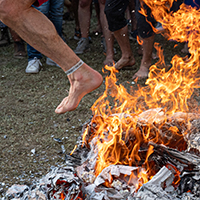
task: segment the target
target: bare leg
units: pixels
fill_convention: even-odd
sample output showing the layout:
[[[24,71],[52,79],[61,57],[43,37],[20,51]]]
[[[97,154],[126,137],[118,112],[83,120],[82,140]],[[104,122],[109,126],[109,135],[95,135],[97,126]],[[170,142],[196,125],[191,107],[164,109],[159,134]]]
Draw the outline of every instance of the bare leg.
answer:
[[[135,1],[130,1],[129,4],[129,9],[131,17],[131,23],[132,25],[131,30],[132,32],[136,30],[137,28],[137,23],[135,15],[135,11],[134,13],[135,9]]]
[[[134,73],[133,79],[137,78],[139,79],[146,78],[148,77],[149,69],[150,65],[151,67],[152,55],[154,40],[154,35],[148,38],[141,38],[141,39],[143,42],[142,46],[143,48],[143,56],[141,62],[140,67],[137,73],[135,75]]]
[[[90,21],[91,15],[90,10],[91,0],[79,0],[79,8],[78,13],[79,21],[81,32],[82,37],[84,38],[88,38],[89,34]]]
[[[69,70],[73,66],[77,63],[80,59],[59,36],[52,23],[42,13],[31,7],[35,0],[25,0],[27,1],[19,0],[0,0],[0,19],[11,28],[17,32],[19,36],[32,46],[43,54],[50,58],[60,66],[65,71]],[[102,81],[102,76],[97,72],[84,63],[80,68],[70,75],[68,77],[70,81],[71,85],[68,97],[63,100],[56,110],[57,113],[62,113],[73,110],[77,107],[82,97],[86,94],[92,91],[101,85]]]
[[[96,29],[92,32],[96,35],[97,35],[102,32],[102,30],[100,20],[100,7],[98,2],[96,2],[98,3],[94,2],[95,9],[96,13],[97,21]]]
[[[104,65],[113,66],[114,60],[113,62],[114,52],[113,48],[114,38],[111,32],[108,28],[108,25],[105,13],[104,14],[105,2],[104,4],[103,0],[99,0],[100,10],[100,20],[103,33],[104,37],[105,37],[106,45],[106,59],[104,61]]]
[[[80,28],[78,16],[78,10],[79,0],[72,0],[72,10],[74,14],[75,23],[75,27],[78,31]]]
[[[126,26],[119,30],[114,32],[114,35],[119,45],[122,52],[122,56],[118,62],[116,63],[115,68],[118,70],[126,66],[131,66],[135,64],[135,61],[131,48],[128,33],[128,27],[126,24]]]
[[[19,58],[19,59],[27,57],[26,56],[25,46],[24,42],[19,36],[16,32],[11,29],[9,29],[13,40],[14,42],[14,55],[13,53],[14,58]]]

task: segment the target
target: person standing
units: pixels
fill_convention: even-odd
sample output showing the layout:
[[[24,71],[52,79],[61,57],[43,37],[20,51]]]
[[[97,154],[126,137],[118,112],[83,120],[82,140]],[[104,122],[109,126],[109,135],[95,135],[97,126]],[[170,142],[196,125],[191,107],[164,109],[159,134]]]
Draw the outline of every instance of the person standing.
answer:
[[[77,55],[82,54],[86,52],[90,49],[89,42],[89,35],[90,21],[91,15],[90,8],[92,1],[93,0],[79,0],[79,6],[78,10],[79,22],[81,33],[81,38],[77,45],[76,49],[74,51]],[[109,30],[108,29],[108,25],[106,17],[104,12],[105,4],[105,0],[99,0],[100,16],[100,21],[104,38],[105,40],[104,44],[106,44],[106,58],[104,61],[104,65],[107,65],[112,66],[114,61],[113,62],[114,53],[113,42],[114,44],[113,36]]]
[[[118,70],[126,66],[132,66],[136,63],[131,49],[130,44],[128,33],[127,21],[125,17],[125,12],[129,3],[129,0],[106,0],[105,11],[106,16],[108,21],[109,29],[113,32],[122,52],[122,56],[120,60],[115,64],[115,68]],[[147,10],[147,18],[139,12],[141,5],[140,0],[136,0],[136,11],[135,15],[137,20],[137,29],[141,42],[142,40],[143,56],[140,65],[140,67],[136,74],[134,74],[133,79],[139,78],[139,79],[148,77],[149,68],[151,65],[152,55],[154,40],[154,35],[155,35],[151,26],[149,23],[155,24],[156,23],[154,19],[151,15],[151,11],[144,3],[143,7]]]

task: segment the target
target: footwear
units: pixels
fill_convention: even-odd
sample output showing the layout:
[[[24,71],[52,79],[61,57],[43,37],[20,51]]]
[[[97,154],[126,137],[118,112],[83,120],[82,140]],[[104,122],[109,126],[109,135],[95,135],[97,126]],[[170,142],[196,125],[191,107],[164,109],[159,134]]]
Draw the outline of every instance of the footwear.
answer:
[[[34,59],[29,61],[25,71],[27,73],[38,73],[40,68],[40,64],[42,67],[42,64],[39,59],[35,57]]]
[[[10,44],[10,39],[8,29],[8,27],[3,27],[5,28],[1,28],[1,36],[0,43],[0,47],[5,46],[9,44]]]
[[[76,44],[78,44],[75,50],[73,51],[77,54],[82,54],[90,50],[89,43],[89,38],[81,38],[79,42]]]
[[[157,31],[162,32],[165,30],[160,22],[158,22],[156,26]]]
[[[76,40],[80,40],[81,38],[81,33],[80,29],[76,29],[75,27],[74,39]]]
[[[61,67],[51,59],[47,57],[46,62],[47,65]]]
[[[26,57],[26,55],[25,46],[23,41],[17,41],[19,42],[14,42],[14,52],[13,57],[18,59],[22,59]]]

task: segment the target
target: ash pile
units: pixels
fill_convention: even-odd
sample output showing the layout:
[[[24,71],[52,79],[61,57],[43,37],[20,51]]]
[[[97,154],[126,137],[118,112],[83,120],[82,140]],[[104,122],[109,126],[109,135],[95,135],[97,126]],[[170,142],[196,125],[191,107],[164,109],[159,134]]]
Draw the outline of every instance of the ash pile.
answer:
[[[83,126],[83,136],[72,155],[65,155],[65,164],[60,167],[53,167],[48,174],[30,186],[24,185],[13,185],[7,191],[4,199],[21,200],[51,200],[55,199],[68,200],[76,200],[80,199],[91,200],[153,200],[158,199],[167,200],[171,199],[176,200],[195,200],[200,199],[200,115],[189,113],[176,113],[171,116],[166,116],[163,110],[159,108],[157,109],[151,109],[144,112],[137,116],[127,115],[123,117],[123,122],[126,118],[126,123],[130,124],[130,120],[135,121],[135,128],[130,128],[125,132],[121,131],[121,142],[113,145],[109,148],[116,146],[122,155],[128,151],[129,155],[132,149],[138,146],[136,133],[140,135],[140,144],[137,150],[137,155],[128,158],[129,165],[124,165],[128,161],[121,156],[117,161],[113,160],[113,156],[108,150],[107,160],[110,164],[97,174],[97,165],[101,165],[99,156],[100,150],[97,142],[106,142],[107,147],[110,140],[109,135],[111,130],[105,127],[104,135],[107,141],[99,140],[99,136],[94,134],[98,128],[99,117],[103,121],[102,116],[96,116]],[[115,114],[110,117],[121,119],[123,114]]]

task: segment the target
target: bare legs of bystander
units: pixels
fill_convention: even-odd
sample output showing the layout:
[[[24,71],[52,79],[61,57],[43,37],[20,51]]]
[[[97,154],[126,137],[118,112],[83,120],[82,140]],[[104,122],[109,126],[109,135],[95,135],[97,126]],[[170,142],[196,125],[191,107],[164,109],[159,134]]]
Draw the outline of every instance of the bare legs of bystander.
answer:
[[[146,78],[148,77],[149,69],[150,65],[151,67],[152,55],[154,40],[154,35],[150,36],[152,37],[145,38],[141,38],[142,41],[143,55],[140,66],[139,70],[134,74],[133,79],[137,79],[135,78],[141,79]]]
[[[115,68],[118,70],[122,69],[124,67],[129,66],[133,66],[135,63],[135,59],[132,52],[129,39],[128,31],[128,27],[126,24],[126,26],[119,30],[114,32],[114,35],[119,45],[122,52],[122,55],[119,61],[115,64]]]

